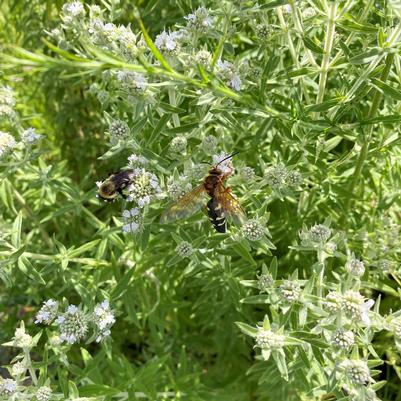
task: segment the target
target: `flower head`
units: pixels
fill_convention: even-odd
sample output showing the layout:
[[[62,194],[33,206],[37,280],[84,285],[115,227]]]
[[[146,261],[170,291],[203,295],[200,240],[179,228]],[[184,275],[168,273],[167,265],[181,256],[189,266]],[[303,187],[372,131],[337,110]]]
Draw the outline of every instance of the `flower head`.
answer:
[[[49,401],[52,396],[52,391],[50,387],[46,386],[42,386],[37,390],[36,395],[36,397],[38,401]]]
[[[212,155],[213,163],[216,167],[218,165],[219,170],[220,170],[225,174],[231,174],[234,172],[234,168],[232,163],[232,159],[229,154],[228,154],[224,152],[219,153],[221,154]]]
[[[241,168],[240,172],[241,178],[245,181],[252,181],[255,177],[255,172],[253,168],[246,166],[242,168]]]
[[[269,273],[264,273],[258,276],[258,287],[261,293],[264,292],[269,292],[269,291],[272,287],[274,284],[274,280],[271,274]]]
[[[25,329],[22,325],[21,327],[16,329],[15,332],[13,340],[13,344],[15,347],[24,348],[28,348],[32,347],[33,343],[33,340],[31,336],[25,332]]]
[[[300,298],[301,292],[301,288],[299,282],[294,280],[284,280],[282,284],[281,284],[279,288],[281,295],[285,301],[292,303],[298,301]]]
[[[202,147],[205,152],[209,154],[213,153],[215,150],[218,143],[216,136],[208,135],[202,139]]]
[[[168,184],[167,189],[168,196],[174,200],[176,200],[180,198],[185,195],[188,191],[190,191],[192,187],[191,183],[187,181],[188,177],[182,176],[177,180],[172,181]]]
[[[153,173],[148,172],[143,168],[138,168],[134,170],[134,176],[135,178],[131,184],[127,188],[128,194],[127,201],[133,201],[137,203],[140,208],[141,208],[148,204],[155,198],[161,198],[161,190],[158,179]]]
[[[7,153],[16,146],[16,142],[14,138],[14,137],[7,133],[2,131],[0,131],[0,157],[4,156]]]
[[[111,141],[113,144],[116,143],[121,140],[128,138],[130,134],[130,129],[128,125],[125,121],[119,120],[114,120],[109,124],[108,131],[111,137]]]
[[[366,362],[362,360],[356,359],[346,359],[339,365],[343,371],[345,376],[348,381],[355,385],[364,385],[368,384],[371,380],[369,368]]]
[[[192,255],[194,251],[193,247],[192,246],[189,242],[185,241],[183,241],[177,245],[176,249],[175,249],[178,255],[183,258],[186,258]]]
[[[361,260],[356,259],[352,256],[347,262],[345,267],[346,271],[354,276],[359,277],[360,277],[364,274],[365,270],[364,264]]]
[[[135,72],[127,70],[122,70],[117,73],[117,79],[122,89],[132,95],[136,95],[144,93],[146,91],[148,84],[146,77],[142,74]]]
[[[35,128],[28,128],[22,132],[21,137],[22,141],[27,144],[33,144],[39,141],[42,137],[42,135],[36,133],[36,132]]]
[[[60,338],[62,342],[66,342],[72,344],[79,342],[85,335],[88,329],[87,318],[81,310],[74,305],[69,305],[64,313],[57,317],[56,322],[59,326],[60,330]]]
[[[255,219],[251,219],[247,221],[246,221],[241,228],[241,230],[242,236],[250,241],[258,241],[262,239],[265,233],[265,228],[259,220]]]
[[[275,349],[279,349],[283,347],[285,343],[285,336],[270,330],[266,330],[262,328],[259,328],[258,332],[255,339],[256,345],[257,347],[270,350]]]
[[[142,230],[143,226],[143,218],[142,216],[139,208],[136,207],[129,210],[128,209],[124,210],[122,214],[124,222],[122,229],[124,233],[134,233],[139,231]]]
[[[174,137],[172,141],[170,143],[170,150],[174,153],[180,153],[185,152],[187,144],[187,140],[185,136],[181,135],[177,135],[179,136]]]
[[[98,334],[96,342],[100,342],[105,338],[110,335],[110,329],[116,321],[115,319],[114,312],[110,308],[109,301],[105,300],[101,303],[96,305],[93,314],[93,320],[96,325],[98,330]]]
[[[141,165],[144,165],[148,163],[148,160],[144,157],[140,155],[132,154],[128,157],[128,167],[132,168],[137,167]]]
[[[205,50],[201,50],[197,52],[194,57],[194,61],[204,67],[206,67],[210,66],[212,59],[212,55],[209,51]]]
[[[331,344],[339,348],[346,349],[350,348],[354,343],[355,341],[355,337],[353,332],[349,330],[345,330],[341,328],[335,331],[332,336],[331,340]]]
[[[35,322],[36,324],[43,323],[48,325],[51,324],[56,317],[58,310],[58,304],[55,300],[51,299],[48,300],[44,302],[42,307],[37,314]]]
[[[181,36],[181,32],[168,32],[164,31],[162,32],[156,36],[155,40],[155,44],[158,49],[163,52],[169,55],[176,55],[180,49],[180,45],[179,40]]]
[[[341,309],[344,313],[349,319],[357,319],[361,320],[364,324],[369,325],[370,323],[369,312],[370,308],[374,305],[374,301],[370,299],[365,301],[363,296],[359,292],[348,290],[343,295],[341,303]]]
[[[217,76],[223,81],[224,81],[226,85],[233,89],[237,91],[241,90],[242,81],[240,77],[238,69],[234,65],[234,64],[228,61],[223,61],[219,59],[216,65]]]
[[[15,380],[11,379],[4,379],[0,378],[0,395],[9,396],[10,396],[16,392],[17,388],[17,383]]]
[[[205,33],[213,26],[214,22],[214,18],[210,16],[209,12],[210,11],[203,7],[200,7],[192,13],[184,17],[187,22],[187,30],[196,32]]]
[[[18,361],[12,365],[11,372],[12,376],[15,377],[21,376],[26,372],[27,368],[26,363],[23,361]]]
[[[331,229],[328,227],[322,224],[316,224],[310,228],[307,234],[308,234],[308,239],[312,242],[319,243],[323,243],[327,241],[330,238],[331,234]]]
[[[82,3],[78,1],[72,1],[74,2],[67,3],[63,5],[62,10],[63,15],[63,19],[66,24],[71,24],[77,21],[82,17],[85,16],[85,11],[84,7]]]

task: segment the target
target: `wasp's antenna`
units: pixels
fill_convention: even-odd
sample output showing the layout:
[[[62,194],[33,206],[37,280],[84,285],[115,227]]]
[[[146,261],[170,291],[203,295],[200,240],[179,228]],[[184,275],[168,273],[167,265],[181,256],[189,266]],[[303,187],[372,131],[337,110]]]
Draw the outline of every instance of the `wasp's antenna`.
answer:
[[[199,162],[205,164],[212,165],[212,163],[205,161],[201,161],[203,162]]]
[[[229,156],[228,156],[219,162],[216,166],[216,167],[220,164],[226,160],[230,159],[231,158],[235,155],[241,152],[238,151],[236,152],[235,152]]]

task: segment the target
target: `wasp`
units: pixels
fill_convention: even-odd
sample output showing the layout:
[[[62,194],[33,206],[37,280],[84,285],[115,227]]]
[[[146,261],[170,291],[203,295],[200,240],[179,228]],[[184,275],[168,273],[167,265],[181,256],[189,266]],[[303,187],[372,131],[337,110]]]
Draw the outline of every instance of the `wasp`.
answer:
[[[206,205],[206,211],[211,223],[217,232],[221,233],[225,233],[227,229],[227,217],[231,217],[238,221],[242,221],[245,217],[245,213],[239,202],[233,195],[231,191],[231,187],[225,187],[224,183],[233,172],[232,166],[227,165],[224,170],[218,167],[225,161],[230,160],[237,152],[222,160],[211,168],[201,184],[183,196],[176,202],[169,207],[161,216],[161,223],[168,223],[192,215],[204,205],[204,199],[205,193],[210,198]]]
[[[126,199],[126,196],[123,191],[135,178],[134,170],[122,170],[118,172],[110,174],[108,178],[101,182],[97,183],[98,187],[98,192],[97,196],[105,201],[110,202],[114,201],[119,195]]]

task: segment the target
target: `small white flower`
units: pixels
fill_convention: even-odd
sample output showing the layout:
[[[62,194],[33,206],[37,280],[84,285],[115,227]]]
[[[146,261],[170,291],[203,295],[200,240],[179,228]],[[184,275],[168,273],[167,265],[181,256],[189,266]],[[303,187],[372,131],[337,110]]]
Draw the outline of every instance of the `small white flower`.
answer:
[[[224,174],[230,174],[234,172],[234,168],[232,163],[232,159],[229,154],[228,154],[224,152],[219,153],[221,154],[214,155],[212,156],[213,160],[213,164],[219,168]]]
[[[62,342],[66,342],[70,344],[73,344],[80,341],[85,335],[88,329],[87,318],[83,312],[74,305],[69,305],[64,313],[57,318],[55,322],[59,325],[60,331],[60,338]]]
[[[137,166],[144,165],[148,163],[148,160],[144,157],[140,155],[132,154],[128,157],[128,166],[132,168]]]
[[[279,349],[283,347],[285,343],[285,336],[281,334],[274,332],[270,330],[264,330],[263,328],[259,328],[255,339],[256,345],[256,346],[261,348],[264,349]]]
[[[203,7],[199,7],[194,13],[188,15],[183,18],[187,20],[187,28],[189,31],[193,31],[202,33],[206,33],[214,24],[214,18],[210,16],[209,12],[210,11]]]
[[[370,299],[366,301],[365,301],[361,307],[361,312],[360,317],[363,323],[367,326],[369,326],[371,322],[370,320],[369,313],[370,310],[373,306],[375,302],[374,300]]]
[[[28,334],[25,331],[25,327],[21,327],[16,329],[15,334],[13,340],[13,344],[15,347],[24,348],[28,348],[32,347],[32,337]]]
[[[204,67],[206,67],[210,66],[212,59],[212,55],[209,51],[205,50],[201,50],[197,52],[194,57],[195,62],[199,64]]]
[[[181,33],[177,32],[168,32],[164,31],[162,32],[156,36],[155,40],[155,44],[156,46],[159,50],[168,54],[177,54],[180,48],[180,45],[178,41],[180,39]]]
[[[139,169],[134,169],[135,180],[127,187],[128,194],[127,199],[129,201],[135,201],[141,208],[150,203],[153,199],[161,197],[161,189],[157,177],[153,174],[148,172],[144,169],[137,168]]]
[[[7,153],[16,146],[16,142],[14,138],[14,137],[7,133],[2,131],[0,131],[0,157],[4,156]]]
[[[341,328],[340,328],[333,333],[331,340],[331,342],[333,345],[343,349],[347,349],[351,347],[354,343],[355,341],[355,337],[353,332],[349,330],[345,330]]]
[[[180,153],[185,152],[187,144],[187,140],[185,136],[181,135],[177,135],[179,136],[174,137],[170,143],[170,150],[174,153]]]
[[[13,377],[17,377],[22,375],[26,372],[27,368],[27,367],[25,363],[26,362],[20,361],[13,364],[11,369],[11,373]]]
[[[58,311],[58,304],[55,300],[51,299],[48,300],[44,302],[42,307],[39,311],[36,316],[35,324],[43,323],[48,325],[52,323],[56,316]]]
[[[93,320],[98,330],[98,334],[96,339],[96,343],[101,341],[110,335],[110,329],[114,324],[116,320],[115,319],[114,312],[110,309],[109,300],[104,300],[103,302],[95,306],[93,316]]]
[[[371,380],[369,368],[366,362],[362,360],[347,359],[340,363],[340,367],[343,371],[345,376],[352,384],[359,385],[364,385],[368,384]]]
[[[183,258],[186,258],[192,255],[194,251],[194,250],[192,246],[189,242],[185,241],[182,241],[181,243],[177,245],[176,249],[175,249],[178,255]]]
[[[265,228],[263,224],[259,220],[255,219],[250,219],[244,223],[241,229],[242,236],[250,241],[260,241],[265,233]]]
[[[50,387],[46,386],[42,386],[37,390],[36,395],[36,399],[37,397],[38,401],[47,401],[51,399],[52,395],[52,391]]]
[[[140,213],[140,209],[138,208],[133,208],[129,210],[128,209],[123,211],[122,215],[124,222],[122,229],[124,233],[134,233],[140,230],[142,230],[143,226],[143,218],[141,214]]]
[[[42,137],[42,135],[36,133],[36,132],[35,128],[28,128],[22,132],[21,137],[22,141],[27,144],[33,144],[39,141]]]
[[[11,379],[1,379],[0,377],[0,395],[10,396],[11,395],[15,393],[17,389],[17,383],[15,380]]]
[[[133,95],[140,94],[144,92],[147,88],[148,84],[146,77],[142,74],[128,70],[122,70],[117,73],[117,79],[120,84],[122,89]]]
[[[241,88],[242,82],[239,73],[238,69],[232,63],[227,61],[223,61],[219,59],[216,65],[217,72],[217,76],[227,85],[238,92]]]
[[[364,264],[363,262],[359,260],[354,258],[354,256],[352,256],[347,262],[345,267],[346,271],[354,276],[359,277],[360,277],[364,274],[365,270]]]
[[[301,288],[299,282],[294,280],[284,280],[283,283],[279,287],[281,295],[285,301],[292,303],[298,301],[300,298],[301,292]]]
[[[62,10],[63,15],[63,19],[66,24],[70,24],[78,20],[85,15],[85,10],[83,4],[78,1],[72,1],[74,2],[67,3],[63,5]]]

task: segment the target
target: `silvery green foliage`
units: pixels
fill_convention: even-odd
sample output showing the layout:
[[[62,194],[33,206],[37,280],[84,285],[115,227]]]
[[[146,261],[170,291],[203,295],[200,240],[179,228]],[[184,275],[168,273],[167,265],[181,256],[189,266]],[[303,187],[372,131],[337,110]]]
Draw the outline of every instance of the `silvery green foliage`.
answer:
[[[179,399],[198,400],[393,400],[398,398],[401,343],[400,258],[399,40],[400,36],[399,11],[395,2],[319,1],[222,1],[188,2],[108,0],[98,2],[71,1],[64,4],[34,0],[24,3],[5,0],[0,7],[1,70],[0,97],[0,198],[2,214],[0,225],[0,278],[7,287],[7,300],[0,309],[3,324],[5,377],[0,383],[0,399],[77,400]],[[233,194],[240,201],[248,217],[229,220],[227,234],[216,234],[202,211],[207,197],[188,206],[198,211],[182,220],[160,225],[160,215],[170,204],[200,185],[209,168],[235,152],[239,153],[219,165]],[[133,182],[124,189],[126,198],[109,205],[95,199],[95,183],[122,169],[133,169]]]

